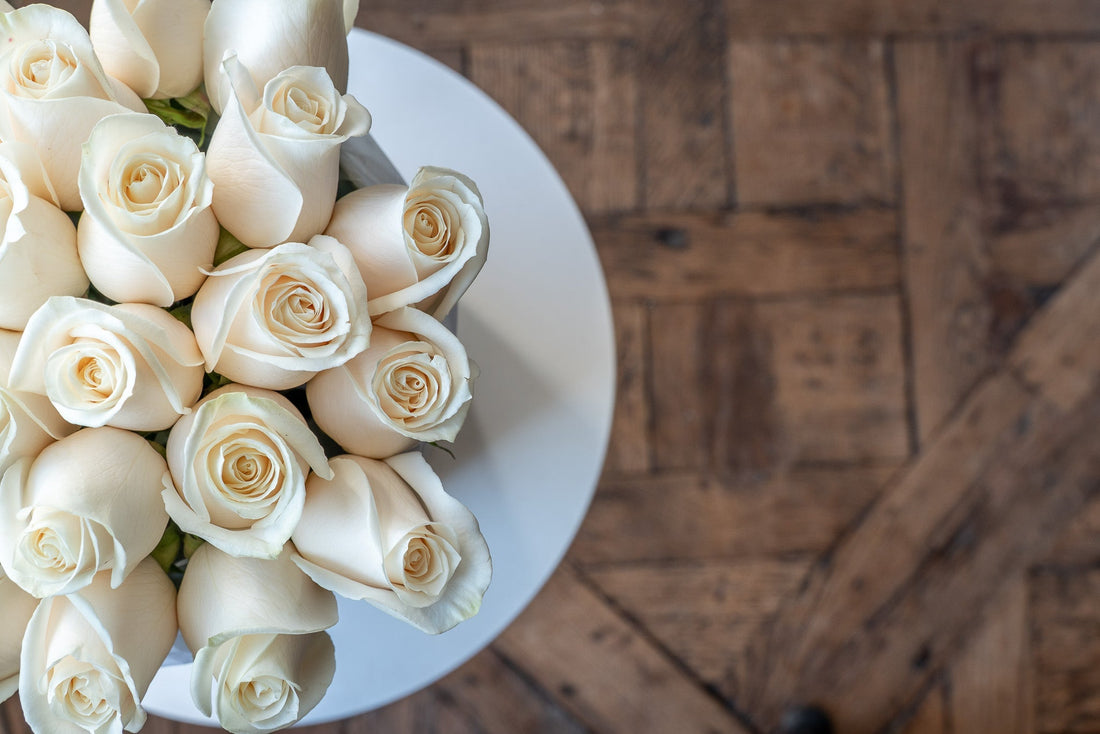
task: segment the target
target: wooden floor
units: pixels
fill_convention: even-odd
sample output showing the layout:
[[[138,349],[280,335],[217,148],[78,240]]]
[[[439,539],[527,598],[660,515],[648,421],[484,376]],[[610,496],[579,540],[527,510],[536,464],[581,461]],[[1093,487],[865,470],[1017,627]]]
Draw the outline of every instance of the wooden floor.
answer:
[[[619,396],[611,449],[595,503],[566,561],[536,601],[496,643],[446,679],[409,699],[345,723],[305,729],[312,734],[585,732],[639,734],[795,731],[796,707],[817,704],[841,734],[1100,732],[1100,136],[1100,1],[1088,0],[363,0],[359,23],[425,50],[469,76],[519,119],[554,161],[589,219],[610,284],[618,335]],[[2,708],[5,732],[24,732],[18,705]],[[199,729],[152,720],[146,732],[185,734]]]

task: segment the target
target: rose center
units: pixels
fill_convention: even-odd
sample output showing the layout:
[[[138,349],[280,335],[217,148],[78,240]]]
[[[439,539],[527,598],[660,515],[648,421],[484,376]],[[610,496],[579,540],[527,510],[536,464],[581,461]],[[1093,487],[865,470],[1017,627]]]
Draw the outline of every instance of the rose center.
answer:
[[[61,574],[70,573],[76,569],[76,564],[67,545],[54,529],[47,527],[29,528],[23,538],[25,554],[38,569]]]
[[[435,349],[426,343],[412,342],[404,345],[396,352],[380,360],[374,383],[374,390],[382,410],[391,419],[408,422],[430,416],[434,408],[440,404],[441,395],[447,395],[447,363],[441,355],[429,353]]]
[[[453,251],[453,242],[450,236],[450,227],[445,213],[438,207],[430,203],[423,203],[414,209],[411,219],[411,231],[412,239],[418,251],[423,255],[437,259],[449,256]]]
[[[260,308],[266,320],[269,332],[277,339],[290,347],[313,347],[328,343],[336,320],[323,294],[313,283],[280,275],[264,285]]]
[[[68,656],[51,670],[51,684],[48,696],[50,707],[61,719],[70,721],[89,731],[97,730],[113,718],[117,712],[116,707],[108,697],[108,692],[114,688],[108,677],[101,672]],[[69,669],[63,672],[57,668]],[[77,672],[71,671],[75,667]]]
[[[267,712],[273,709],[281,710],[285,704],[290,694],[290,687],[285,680],[272,676],[260,676],[241,684],[239,691],[239,698],[246,709],[256,712]]]
[[[35,98],[45,96],[53,88],[70,78],[78,65],[72,50],[68,46],[49,39],[42,39],[25,44],[13,57],[11,74],[14,81],[14,92],[19,95]]]

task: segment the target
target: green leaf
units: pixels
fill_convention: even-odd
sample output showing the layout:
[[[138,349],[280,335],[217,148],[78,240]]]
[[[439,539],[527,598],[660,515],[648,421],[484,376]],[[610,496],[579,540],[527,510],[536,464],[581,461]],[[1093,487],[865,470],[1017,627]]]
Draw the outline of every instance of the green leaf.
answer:
[[[189,534],[183,534],[182,541],[183,555],[185,559],[190,559],[192,556],[205,542],[202,538]]]
[[[214,258],[214,266],[220,265],[233,257],[251,249],[222,227]]]
[[[169,522],[158,544],[152,552],[151,555],[166,573],[169,573],[181,549],[181,534],[175,523]]]
[[[169,310],[169,314],[188,327],[188,329],[193,331],[191,317],[191,313],[193,304],[193,300],[189,300]]]
[[[212,116],[210,103],[201,86],[186,96],[172,99],[149,99],[143,100],[147,109],[167,124],[177,127],[199,132],[197,143],[201,148],[205,141],[207,127]]]

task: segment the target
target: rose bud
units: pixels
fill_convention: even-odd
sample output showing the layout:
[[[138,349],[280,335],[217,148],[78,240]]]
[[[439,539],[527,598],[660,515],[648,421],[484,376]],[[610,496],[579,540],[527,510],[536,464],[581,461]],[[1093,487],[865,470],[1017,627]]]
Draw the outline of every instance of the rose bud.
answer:
[[[346,35],[353,25],[360,0],[218,0],[213,6],[205,23],[203,57],[207,93],[214,109],[221,113],[227,104],[230,93],[228,81],[223,73],[221,64],[228,52],[233,52],[247,69],[256,88],[261,90],[269,80],[285,69],[294,66],[324,67],[341,94],[346,91],[348,75],[348,55]]]
[[[76,427],[63,420],[46,396],[9,389],[10,367],[20,339],[20,333],[0,330],[0,474],[18,459],[26,457],[33,458],[43,449],[54,441],[74,432]]]
[[[306,505],[292,541],[297,550],[291,558],[318,584],[350,599],[362,599],[432,635],[443,632],[477,613],[493,572],[488,549],[473,513],[445,492],[439,479],[418,451],[380,461],[348,455],[334,458],[330,463],[335,475],[330,481],[313,475],[307,483]]]
[[[138,431],[156,431],[171,427],[200,396],[203,377],[202,358],[191,331],[164,310],[144,304],[121,304],[109,306],[85,299],[51,298],[31,319],[21,339],[12,365],[10,383],[14,389],[48,396],[63,418],[73,424],[94,427],[106,425]]]
[[[453,441],[465,420],[470,405],[473,370],[462,343],[442,324],[431,316],[410,307],[384,314],[374,322],[370,347],[344,365],[320,373],[306,385],[310,410],[319,427],[350,454],[381,459],[409,450],[418,442]]]
[[[213,209],[221,225],[249,247],[270,247],[287,241],[305,241],[323,231],[330,218],[338,187],[340,146],[348,137],[366,135],[372,121],[368,112],[350,95],[341,96],[323,68],[299,66],[288,68],[268,81],[261,96],[236,56],[229,56],[223,63],[233,88],[223,115],[212,136],[207,157],[209,174],[214,183]],[[257,182],[262,182],[263,196],[257,196]]]
[[[280,393],[232,384],[210,394],[172,428],[167,444],[167,456],[175,487],[165,489],[162,496],[168,513],[181,529],[204,539],[232,555],[274,558],[279,554],[298,522],[304,501],[305,479],[311,467],[320,475],[332,477],[323,449],[297,409]]]
[[[205,716],[215,715],[222,727],[232,732],[265,732],[290,726],[311,711],[323,697],[335,674],[335,651],[329,635],[322,631],[337,623],[336,597],[314,584],[289,560],[290,548],[276,559],[236,558],[205,544],[191,557],[180,588],[178,605],[180,630],[188,647],[196,654],[191,674],[192,699]]]
[[[0,562],[6,575],[36,597],[71,593],[89,584],[96,573],[109,568],[112,587],[118,587],[137,564],[155,548],[169,520],[160,497],[162,490],[172,485],[166,461],[146,440],[131,432],[108,427],[81,430],[46,447],[35,460],[21,459],[5,472],[0,483]]]
[[[0,618],[4,619],[4,624],[0,629],[0,701],[4,701],[18,689],[20,655],[24,634],[27,624],[38,605],[39,600],[28,594],[12,581],[0,574]]]
[[[341,241],[351,250],[370,293],[369,309],[372,317],[409,305],[416,305],[442,321],[480,271],[487,257],[489,230],[481,195],[473,181],[459,173],[448,169],[425,167],[418,171],[409,187],[387,184],[365,187],[352,192],[338,200],[325,233]]]
[[[37,153],[33,147],[25,143],[0,143],[0,224],[3,228],[0,243],[0,294],[0,328],[22,331],[31,315],[53,295],[82,295],[87,289],[89,281],[80,262],[76,246],[76,230],[68,216],[56,206],[56,196],[49,184]]]
[[[63,210],[80,211],[81,203],[77,182],[82,145],[97,122],[108,115],[127,111],[146,112],[144,104],[127,86],[106,76],[94,52],[88,33],[69,12],[43,4],[32,4],[0,16],[0,33],[9,40],[0,50],[0,68],[8,71],[0,76],[0,139],[38,145],[49,140],[49,152],[42,161]]]
[[[98,574],[89,586],[69,596],[57,596],[42,600],[27,626],[20,663],[19,694],[26,722],[35,733],[139,731],[147,719],[140,702],[177,636],[175,587],[155,561],[145,558],[119,587],[111,588],[109,571]]]
[[[287,243],[268,250],[250,250],[228,260],[212,272],[195,297],[191,316],[194,332],[209,371],[214,371],[236,382],[274,390],[287,389],[301,385],[322,370],[343,364],[368,347],[371,324],[367,309],[367,291],[347,248],[332,238],[317,235],[308,244]]]
[[[211,5],[210,0],[93,0],[89,23],[89,33],[94,49],[106,72],[127,85],[141,98],[168,98],[185,96],[202,84],[202,48],[204,24]]]
[[[183,136],[152,115],[124,114],[106,117],[95,126],[83,152],[79,184],[85,211],[79,222],[77,243],[80,258],[93,285],[108,298],[120,302],[142,302],[164,307],[194,294],[206,277],[203,271],[211,269],[221,229],[210,206],[214,186],[205,173],[205,159],[192,140]]]

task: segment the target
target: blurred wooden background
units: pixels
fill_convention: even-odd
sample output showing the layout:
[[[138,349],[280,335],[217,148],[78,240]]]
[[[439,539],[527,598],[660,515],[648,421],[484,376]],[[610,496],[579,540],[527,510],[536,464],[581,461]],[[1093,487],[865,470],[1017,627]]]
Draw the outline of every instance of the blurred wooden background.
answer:
[[[435,686],[384,709],[343,723],[304,729],[311,734],[405,733],[506,734],[533,732],[659,733],[796,731],[798,705],[818,704],[842,734],[1100,732],[1100,229],[1100,1],[1073,0],[362,0],[359,24],[420,48],[469,76],[519,119],[558,167],[589,220],[607,274],[618,328],[619,396],[610,456],[593,507],[564,565],[529,609],[493,646]],[[5,732],[25,731],[14,700],[1,709]],[[198,728],[151,720],[146,732],[186,734]]]

